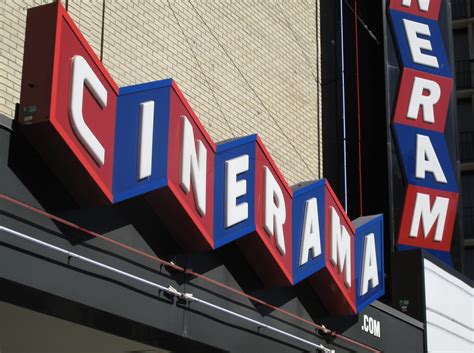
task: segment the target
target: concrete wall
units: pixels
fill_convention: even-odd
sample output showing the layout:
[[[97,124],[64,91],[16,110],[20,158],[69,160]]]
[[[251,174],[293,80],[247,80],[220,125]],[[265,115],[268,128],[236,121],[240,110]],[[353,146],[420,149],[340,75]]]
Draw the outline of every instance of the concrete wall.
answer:
[[[319,24],[319,0],[275,0],[247,1],[225,0],[220,1],[200,0],[67,0],[69,12],[97,54],[103,58],[103,62],[118,84],[122,86],[167,78],[175,79],[200,119],[215,141],[256,133],[262,137],[270,152],[290,184],[305,180],[321,178],[322,174],[321,102]],[[0,1],[0,113],[13,118],[15,105],[19,100],[26,14],[27,8],[51,1]]]

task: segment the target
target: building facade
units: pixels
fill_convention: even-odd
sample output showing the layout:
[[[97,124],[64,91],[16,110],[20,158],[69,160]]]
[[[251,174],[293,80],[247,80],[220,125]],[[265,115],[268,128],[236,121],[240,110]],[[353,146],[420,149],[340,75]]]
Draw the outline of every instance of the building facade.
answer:
[[[259,132],[290,184],[322,178],[321,93],[319,26],[319,1],[303,1],[292,4],[285,1],[272,1],[268,3],[245,2],[241,3],[233,1],[225,3],[173,1],[148,1],[137,3],[122,1],[79,1],[69,0],[62,3],[107,69],[121,86],[172,78],[178,83],[215,142]],[[27,9],[50,1],[7,1],[2,3],[2,56],[1,75],[2,79],[0,113],[10,118],[14,117],[14,102],[19,102],[26,18]]]
[[[294,351],[312,349],[330,351],[333,344],[345,349],[398,346],[390,335],[381,340],[380,315],[390,317],[395,312],[382,304],[366,309],[365,318],[334,321],[330,330],[315,321],[331,312],[313,294],[315,289],[306,281],[295,287],[286,285],[265,289],[262,273],[272,282],[279,267],[263,258],[268,255],[258,237],[259,229],[247,240],[222,246],[216,251],[189,252],[174,236],[179,232],[187,236],[210,225],[190,226],[189,220],[208,215],[214,201],[211,193],[206,207],[200,204],[194,174],[188,191],[181,180],[179,192],[195,192],[192,211],[196,215],[187,218],[177,203],[167,203],[158,218],[148,197],[124,197],[123,202],[82,204],[92,188],[69,189],[75,182],[92,184],[80,157],[68,153],[49,123],[56,113],[44,113],[49,100],[59,106],[78,95],[72,93],[77,74],[84,73],[83,109],[64,114],[73,117],[76,113],[85,125],[94,124],[88,107],[97,102],[105,109],[114,108],[114,92],[122,97],[152,89],[170,89],[174,98],[170,111],[182,105],[187,112],[183,116],[210,154],[217,149],[212,141],[226,141],[224,155],[235,146],[235,138],[259,132],[260,138],[249,137],[262,153],[249,159],[249,164],[265,162],[265,170],[277,176],[286,196],[293,194],[287,185],[322,177],[321,77],[320,73],[319,2],[215,2],[149,1],[138,3],[107,1],[69,1],[61,3],[3,2],[2,123],[2,238],[6,246],[2,246],[2,311],[17,323],[2,331],[0,339],[2,352],[41,351],[91,352],[118,349],[122,351]],[[42,322],[45,327],[57,327],[65,336],[55,341],[39,328],[27,343],[17,337],[20,321],[28,320],[33,331]],[[399,320],[385,325],[394,325],[415,335],[406,344],[415,347],[421,346],[422,325],[398,313]],[[75,55],[67,58],[64,71],[57,60],[51,65],[51,53],[67,53],[72,49]],[[291,243],[276,243],[278,252],[291,260]],[[356,310],[355,301],[348,307],[343,296],[334,310]],[[207,175],[217,173],[218,164],[211,158]],[[111,158],[107,153],[94,161],[101,166]],[[243,255],[254,244],[259,246],[257,255]],[[161,112],[167,100],[157,100],[154,107]],[[328,187],[327,196],[345,217]],[[125,154],[129,146],[119,141],[115,146]],[[166,127],[155,123],[154,133],[162,134]],[[379,261],[382,271],[378,288],[383,288],[383,262]],[[43,102],[52,84],[55,93]],[[257,201],[262,199],[263,191],[255,191]],[[75,124],[75,138],[83,136]],[[72,79],[69,74],[68,60],[72,63]],[[64,349],[65,342],[79,342]],[[79,149],[91,145],[85,139]],[[277,192],[272,199],[282,203]],[[290,217],[284,231],[289,233]],[[285,165],[280,176],[277,167]],[[57,80],[58,71],[66,74]],[[165,146],[155,138],[155,145]],[[59,158],[52,162],[47,155]],[[352,271],[346,262],[345,272]],[[62,86],[69,79],[71,86]]]
[[[459,142],[461,170],[462,199],[463,207],[464,257],[464,268],[467,276],[474,279],[474,244],[473,240],[474,226],[473,206],[474,198],[473,190],[474,184],[473,164],[474,158],[473,140],[474,132],[474,124],[472,102],[473,87],[472,82],[472,60],[473,54],[472,23],[474,6],[471,1],[452,1],[453,36],[454,42],[454,54],[456,62],[456,83]]]
[[[109,352],[421,352],[450,351],[450,344],[466,352],[474,343],[474,323],[468,313],[474,309],[473,284],[444,262],[418,248],[400,252],[395,243],[402,194],[400,169],[398,189],[391,190],[392,174],[390,116],[384,119],[396,84],[387,87],[386,48],[395,42],[387,23],[389,2],[314,0],[282,1],[174,1],[65,0],[61,1],[3,1],[1,7],[0,123],[0,353]],[[449,4],[442,3],[442,31],[449,27]],[[459,269],[459,247],[453,246],[454,267]],[[439,295],[441,286],[450,294],[448,299]],[[453,244],[461,233],[455,228]],[[392,49],[392,66],[398,66]]]

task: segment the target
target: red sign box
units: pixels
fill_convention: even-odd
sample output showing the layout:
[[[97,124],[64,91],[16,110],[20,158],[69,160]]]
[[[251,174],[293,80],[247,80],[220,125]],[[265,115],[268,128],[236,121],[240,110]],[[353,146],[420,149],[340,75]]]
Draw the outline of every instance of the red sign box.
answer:
[[[352,314],[356,312],[355,290],[356,286],[355,281],[355,255],[354,251],[355,237],[355,231],[352,223],[349,219],[333,190],[328,183],[326,183],[325,206],[326,210],[325,231],[325,243],[326,263],[324,268],[309,278],[309,283],[316,290],[328,309],[332,312],[342,315]],[[346,263],[342,271],[339,271],[339,266],[331,261],[331,254],[333,241],[332,237],[336,234],[332,228],[331,215],[333,209],[339,217],[340,226],[344,227],[350,238],[350,264]],[[346,271],[350,271],[351,282],[349,287],[345,282],[345,277]],[[326,285],[331,282],[331,285]]]
[[[404,68],[401,78],[398,95],[392,122],[444,133],[444,131],[451,94],[452,84],[452,79],[415,70]],[[433,122],[427,122],[429,116],[424,116],[424,109],[422,104],[415,104],[421,93],[422,97],[422,101],[431,94],[436,96],[436,102],[432,105],[426,104],[429,109],[433,114]],[[417,111],[416,119],[408,118],[410,105],[413,105]],[[437,92],[431,92],[422,87],[435,86]]]
[[[390,0],[389,8],[395,10],[405,12],[413,15],[422,17],[434,20],[438,20],[441,2],[441,0]],[[427,8],[428,9],[424,8],[424,4],[428,4]]]
[[[264,145],[261,139],[257,136],[256,153],[255,176],[255,215],[256,231],[238,240],[239,247],[248,261],[266,285],[275,285],[280,286],[291,285],[292,281],[292,211],[292,191]],[[286,212],[286,220],[283,226],[284,240],[284,253],[278,248],[277,241],[277,234],[270,235],[265,228],[265,170],[271,173],[283,195]]]
[[[434,250],[449,251],[453,234],[453,230],[457,207],[458,197],[458,193],[411,185],[408,185],[402,215],[398,239],[398,244],[430,249]],[[440,232],[437,236],[438,227]],[[441,223],[440,222],[444,223],[444,227]]]
[[[20,108],[18,121],[25,134],[37,147],[41,155],[48,161],[52,169],[69,188],[78,191],[73,193],[81,202],[112,200],[112,187],[116,106],[118,87],[63,7],[55,3],[28,10]],[[102,162],[95,161],[87,149],[87,144],[82,141],[78,129],[74,130],[72,114],[69,108],[72,97],[72,67],[74,58],[79,58],[83,65],[89,68],[98,80],[102,90],[102,104],[94,95],[86,80],[79,86],[83,96],[77,111],[81,112],[86,127],[98,142],[103,150]]]
[[[189,249],[200,250],[209,250],[214,248],[213,230],[214,214],[213,202],[214,198],[214,163],[216,147],[214,143],[192,109],[175,82],[173,80],[170,96],[170,104],[168,142],[167,173],[167,187],[149,193],[146,197],[166,225],[173,233],[180,244]],[[183,121],[184,117],[188,121],[192,128],[194,139],[193,143],[200,141],[204,146],[207,152],[206,197],[205,215],[199,213],[195,195],[196,191],[192,185],[187,193],[180,184],[180,166],[183,138]]]

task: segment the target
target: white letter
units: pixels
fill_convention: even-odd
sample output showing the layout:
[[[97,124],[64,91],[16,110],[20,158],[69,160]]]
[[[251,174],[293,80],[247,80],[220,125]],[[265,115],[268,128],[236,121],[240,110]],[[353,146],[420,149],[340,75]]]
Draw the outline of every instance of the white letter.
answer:
[[[198,153],[196,153],[196,145],[194,137],[193,128],[191,124],[185,116],[182,116],[183,126],[180,175],[180,185],[186,193],[190,193],[191,181],[191,177],[194,189],[194,197],[197,209],[201,216],[204,216],[206,212],[206,185],[207,163],[207,151],[203,143],[197,139]]]
[[[345,227],[340,224],[340,219],[334,207],[331,207],[331,261],[334,265],[338,265],[339,273],[343,273],[342,272],[345,266],[345,284],[349,289],[351,286],[351,247],[350,236]]]
[[[362,281],[360,296],[365,295],[368,291],[369,286],[369,282],[371,282],[371,288],[375,288],[379,283],[378,271],[374,233],[371,233],[365,236],[364,243],[363,264],[361,278],[361,283]]]
[[[243,155],[229,160],[225,162],[225,171],[226,175],[225,177],[226,185],[225,183],[226,196],[225,203],[226,207],[225,220],[225,227],[228,228],[248,218],[248,203],[246,202],[237,205],[237,198],[246,194],[247,190],[247,184],[246,180],[237,180],[238,175],[249,170],[249,155]]]
[[[139,180],[146,178],[150,176],[152,172],[152,151],[153,143],[154,105],[154,101],[148,101],[140,104],[140,131],[139,148],[138,171],[139,169],[138,178]]]
[[[439,100],[441,95],[441,91],[440,87],[437,82],[417,77],[415,77],[410,98],[407,116],[407,118],[415,120],[417,119],[418,113],[420,106],[422,107],[423,111],[422,117],[424,122],[431,123],[435,123],[434,110],[434,106]],[[426,95],[423,94],[426,89],[430,93]]]
[[[380,337],[380,321],[376,320],[374,320],[373,329],[373,335],[377,337]]]
[[[299,262],[300,266],[304,265],[308,261],[309,255],[309,251],[313,252],[312,253],[312,258],[318,257],[321,253],[321,247],[320,234],[319,223],[318,204],[316,198],[312,198],[306,201],[304,219],[303,232],[301,245],[300,258]]]
[[[439,68],[438,60],[437,60],[436,56],[425,54],[421,51],[422,49],[426,51],[432,51],[431,43],[428,39],[419,38],[418,35],[419,34],[426,36],[431,36],[430,30],[428,25],[406,19],[403,19],[405,29],[412,58],[415,63],[435,68]]]
[[[416,147],[416,178],[425,179],[425,172],[432,172],[434,176],[436,181],[440,183],[447,183],[447,180],[444,174],[438,159],[435,151],[428,136],[417,134]]]
[[[421,11],[426,12],[427,12],[430,4],[430,0],[418,0],[418,5]],[[411,5],[411,0],[402,0],[402,6],[406,7],[410,7]]]
[[[416,239],[421,220],[423,227],[424,238],[426,238],[437,218],[436,232],[435,233],[434,240],[438,242],[442,241],[443,234],[449,203],[449,199],[447,198],[437,196],[432,209],[430,209],[430,195],[427,194],[417,193],[413,214],[413,217],[409,236]]]
[[[281,255],[285,255],[285,241],[283,229],[283,225],[286,220],[286,208],[283,194],[277,182],[268,167],[264,167],[265,181],[265,190],[264,215],[265,220],[264,224],[264,228],[269,235],[272,236],[276,234],[276,245]]]
[[[72,128],[79,140],[90,154],[95,161],[99,166],[103,166],[105,161],[105,151],[103,147],[86,124],[82,113],[83,103],[83,97],[84,85],[86,85],[91,93],[103,109],[107,104],[107,91],[93,71],[87,62],[82,56],[77,55],[72,58],[72,74],[70,98],[69,111]]]

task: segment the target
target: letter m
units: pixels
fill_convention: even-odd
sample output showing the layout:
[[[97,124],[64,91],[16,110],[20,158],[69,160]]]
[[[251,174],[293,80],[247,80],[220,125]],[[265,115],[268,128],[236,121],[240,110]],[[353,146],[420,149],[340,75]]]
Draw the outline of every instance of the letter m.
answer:
[[[421,222],[424,236],[426,238],[435,224],[436,222],[436,227],[434,239],[435,241],[440,242],[443,240],[443,236],[447,215],[449,203],[449,198],[436,196],[432,208],[430,204],[430,194],[418,193],[417,192],[416,197],[411,225],[409,235],[412,238],[417,238]]]
[[[339,216],[334,207],[330,207],[331,213],[331,262],[338,267],[339,273],[342,273],[345,269],[344,280],[346,287],[351,288],[351,238],[345,226],[341,225]]]

